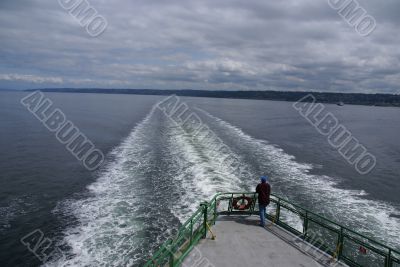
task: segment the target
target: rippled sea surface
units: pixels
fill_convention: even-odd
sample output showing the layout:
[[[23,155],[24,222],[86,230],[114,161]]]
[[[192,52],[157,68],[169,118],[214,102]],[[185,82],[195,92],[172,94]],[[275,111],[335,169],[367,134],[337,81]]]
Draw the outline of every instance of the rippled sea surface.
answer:
[[[0,266],[39,266],[43,264],[19,240],[38,228],[52,241],[52,246],[59,248],[66,257],[46,262],[51,266],[141,266],[163,241],[173,234],[176,228],[197,209],[200,202],[208,199],[217,192],[255,189],[259,175],[268,174],[274,192],[334,220],[400,249],[400,108],[325,105],[378,160],[375,169],[367,175],[360,175],[340,155],[288,102],[199,98],[181,98],[214,134],[218,139],[195,135],[183,129],[154,106],[166,97],[156,96],[46,93],[47,97],[100,149],[106,154],[106,163],[96,172],[88,172],[19,101],[27,93],[15,92],[0,93]],[[224,152],[212,149],[222,143],[247,171],[245,175],[233,167],[217,163],[224,156]]]

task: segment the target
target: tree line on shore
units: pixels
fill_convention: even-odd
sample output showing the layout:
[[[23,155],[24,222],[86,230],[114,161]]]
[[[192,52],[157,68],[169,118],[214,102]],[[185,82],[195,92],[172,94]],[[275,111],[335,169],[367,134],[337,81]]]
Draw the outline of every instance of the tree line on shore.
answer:
[[[372,106],[395,106],[400,107],[400,95],[390,94],[374,94],[352,93],[339,93],[291,91],[231,91],[188,90],[190,89],[176,90],[150,89],[110,89],[88,88],[48,88],[44,89],[31,89],[26,91],[39,90],[45,92],[86,93],[119,94],[155,95],[173,95],[195,97],[227,98],[236,99],[274,100],[277,101],[289,101],[294,102],[311,93],[316,98],[317,102],[326,103],[339,104],[371,105]]]

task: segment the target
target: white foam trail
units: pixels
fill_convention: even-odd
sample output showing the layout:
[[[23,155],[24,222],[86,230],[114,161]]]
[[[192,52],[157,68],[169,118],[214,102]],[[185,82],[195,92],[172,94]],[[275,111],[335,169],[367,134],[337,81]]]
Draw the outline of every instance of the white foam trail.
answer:
[[[143,231],[146,227],[158,227],[158,223],[166,228],[172,223],[165,220],[153,209],[146,209],[146,205],[150,205],[154,203],[142,203],[147,193],[145,186],[147,182],[146,171],[151,170],[151,162],[146,153],[150,119],[153,115],[153,110],[144,120],[135,127],[130,135],[123,141],[121,145],[113,150],[112,154],[114,161],[110,162],[97,181],[88,187],[90,194],[88,198],[66,202],[64,206],[78,219],[78,226],[68,229],[65,233],[65,244],[71,248],[71,255],[64,262],[50,262],[49,266],[130,266],[136,264],[148,252],[142,243],[149,243]],[[154,244],[158,244],[165,239],[161,234],[159,240],[153,239]],[[151,216],[160,218],[157,222],[151,222]],[[165,228],[165,234],[170,235],[167,231]]]
[[[190,208],[188,209],[183,208],[178,204],[172,209],[175,215],[183,222],[198,208],[201,201],[209,199],[218,192],[229,191],[240,191],[241,189],[238,185],[241,181],[234,169],[230,167],[219,164],[216,159],[225,156],[221,153],[210,148],[217,145],[214,140],[210,139],[206,142],[195,135],[189,135],[179,126],[171,126],[167,128],[170,130],[170,148],[177,157],[177,161],[182,168],[181,174],[176,178],[182,180],[182,187],[187,189],[182,197]]]

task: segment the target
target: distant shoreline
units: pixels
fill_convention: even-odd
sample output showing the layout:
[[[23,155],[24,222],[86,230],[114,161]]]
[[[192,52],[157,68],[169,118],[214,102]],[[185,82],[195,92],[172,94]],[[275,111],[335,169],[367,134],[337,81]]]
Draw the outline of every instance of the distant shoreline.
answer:
[[[204,97],[217,98],[240,99],[264,100],[287,101],[294,102],[311,93],[316,99],[320,103],[361,105],[374,106],[400,107],[400,95],[388,94],[373,94],[351,93],[338,93],[316,92],[301,92],[279,91],[218,91],[196,90],[172,90],[150,89],[109,89],[87,88],[73,89],[75,88],[46,88],[42,89],[29,89],[23,91],[34,91],[39,90],[43,92],[76,93],[90,93],[113,94],[155,95],[174,95],[192,97]]]

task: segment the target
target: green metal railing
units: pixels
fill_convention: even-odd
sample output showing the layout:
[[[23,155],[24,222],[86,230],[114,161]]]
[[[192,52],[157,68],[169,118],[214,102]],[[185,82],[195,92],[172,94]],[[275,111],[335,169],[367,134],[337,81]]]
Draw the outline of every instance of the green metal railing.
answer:
[[[326,218],[275,195],[271,195],[271,203],[267,209],[267,218],[278,225],[310,244],[331,255],[334,259],[345,263],[350,266],[371,266],[400,267],[400,252],[368,237],[352,230]],[[176,237],[167,240],[145,265],[146,267],[155,266],[180,266],[184,259],[201,239],[206,237],[208,225],[213,225],[219,215],[247,215],[258,214],[256,193],[241,192],[239,193],[220,193],[214,196],[210,202],[205,202],[201,203],[200,207],[180,228]],[[232,204],[235,198],[239,198],[244,196],[253,199],[252,203],[247,210],[235,210]]]

